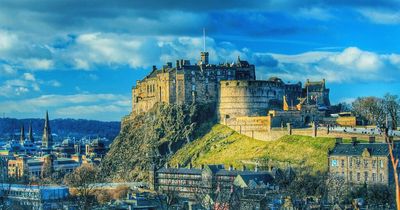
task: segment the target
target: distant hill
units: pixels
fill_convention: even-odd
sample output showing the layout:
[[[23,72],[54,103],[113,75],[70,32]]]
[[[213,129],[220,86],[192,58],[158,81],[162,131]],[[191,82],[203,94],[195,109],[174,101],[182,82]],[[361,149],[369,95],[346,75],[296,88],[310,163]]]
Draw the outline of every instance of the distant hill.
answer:
[[[92,120],[78,119],[55,119],[50,121],[50,125],[52,133],[58,136],[63,137],[74,137],[78,138],[86,136],[97,137],[105,137],[112,140],[118,135],[120,128],[120,122],[105,122]],[[0,120],[0,137],[5,138],[9,138],[17,134],[19,135],[21,125],[23,124],[25,128],[25,132],[28,133],[29,124],[31,121],[34,135],[39,137],[43,134],[44,119],[40,119],[36,118],[28,119],[2,118]]]

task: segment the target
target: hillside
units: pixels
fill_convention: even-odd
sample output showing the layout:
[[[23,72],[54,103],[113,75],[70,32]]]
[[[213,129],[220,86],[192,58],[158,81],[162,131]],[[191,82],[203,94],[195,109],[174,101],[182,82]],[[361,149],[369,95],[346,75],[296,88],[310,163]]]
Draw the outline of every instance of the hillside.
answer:
[[[101,165],[102,174],[108,179],[115,181],[129,181],[146,179],[148,170],[152,162],[156,164],[160,167],[178,150],[184,145],[192,140],[197,138],[205,133],[207,133],[214,121],[214,109],[215,105],[204,104],[200,105],[177,105],[157,104],[148,112],[134,116],[129,120],[124,122],[119,134],[110,146],[110,150],[102,162]]]
[[[288,165],[295,167],[310,167],[314,172],[319,171],[325,171],[327,168],[327,154],[328,150],[334,147],[335,141],[333,138],[320,137],[316,138],[305,136],[285,136],[275,141],[264,141],[256,140],[246,136],[242,135],[223,125],[216,124],[209,133],[198,139],[186,145],[181,149],[170,159],[169,163],[174,167],[178,162],[182,165],[188,165],[191,161],[194,166],[199,166],[202,164],[212,164],[221,163],[227,166],[232,165],[237,168],[241,168],[244,163],[249,168],[253,168],[257,162],[262,168],[268,168],[268,166],[275,166],[284,167]]]

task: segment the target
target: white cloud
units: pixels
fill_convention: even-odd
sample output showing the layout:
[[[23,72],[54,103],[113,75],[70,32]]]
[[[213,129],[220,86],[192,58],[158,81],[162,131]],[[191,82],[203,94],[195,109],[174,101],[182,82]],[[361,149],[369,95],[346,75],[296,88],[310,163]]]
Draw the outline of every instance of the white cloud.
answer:
[[[35,81],[36,80],[33,74],[31,73],[24,73],[23,76],[24,79],[28,81]]]
[[[367,72],[374,71],[378,70],[381,66],[382,64],[380,59],[378,55],[374,53],[366,51],[363,51],[355,47],[350,47],[348,48],[347,48],[342,52],[336,55],[329,58],[333,63],[337,63],[339,65],[358,70],[362,72]]]
[[[4,52],[10,49],[16,44],[17,44],[18,39],[16,35],[9,32],[8,31],[0,30],[0,56],[2,51],[3,52]]]
[[[262,63],[256,64],[259,75],[264,77],[269,76],[278,76],[285,80],[294,81],[303,81],[308,78],[315,80],[326,78],[328,82],[334,82],[338,83],[345,82],[374,81],[397,81],[400,75],[400,68],[397,62],[400,62],[400,55],[396,54],[379,54],[372,52],[362,50],[356,47],[349,47],[340,52],[331,52],[315,51],[294,55],[289,55],[260,53],[265,56],[270,55],[274,59],[276,59],[277,65],[271,66]]]
[[[392,11],[385,11],[374,9],[363,9],[358,11],[366,18],[372,22],[379,24],[400,24],[400,13],[398,10]]]
[[[27,59],[23,61],[24,67],[28,69],[35,70],[48,70],[53,68],[53,61],[48,59],[39,59],[33,58],[31,59]]]

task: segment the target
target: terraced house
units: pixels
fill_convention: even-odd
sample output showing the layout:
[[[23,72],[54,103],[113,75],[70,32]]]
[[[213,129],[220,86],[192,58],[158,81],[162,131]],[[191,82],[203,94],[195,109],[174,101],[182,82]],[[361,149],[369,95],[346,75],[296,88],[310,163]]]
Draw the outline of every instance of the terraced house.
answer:
[[[341,139],[337,139],[337,142],[333,150],[329,152],[329,173],[332,175],[342,176],[347,183],[360,184],[383,184],[388,185],[394,181],[392,164],[390,158],[388,145],[385,143],[376,143],[374,138],[370,137],[369,143],[360,143],[354,138],[351,143],[341,143]],[[396,144],[394,154],[398,155],[399,153],[398,147],[400,145]]]

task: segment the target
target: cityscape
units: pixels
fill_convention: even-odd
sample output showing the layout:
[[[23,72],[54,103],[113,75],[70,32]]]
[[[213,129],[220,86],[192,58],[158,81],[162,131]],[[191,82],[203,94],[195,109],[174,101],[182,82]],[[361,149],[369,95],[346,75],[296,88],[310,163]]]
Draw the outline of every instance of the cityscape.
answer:
[[[36,2],[4,0],[0,5],[0,149],[0,209],[85,209],[209,210],[380,209],[400,209],[399,161],[400,157],[400,80],[400,55],[397,41],[400,3],[396,1],[371,2],[367,1],[222,1],[218,2],[140,1],[58,1],[40,0]]]

